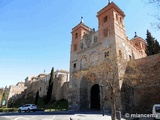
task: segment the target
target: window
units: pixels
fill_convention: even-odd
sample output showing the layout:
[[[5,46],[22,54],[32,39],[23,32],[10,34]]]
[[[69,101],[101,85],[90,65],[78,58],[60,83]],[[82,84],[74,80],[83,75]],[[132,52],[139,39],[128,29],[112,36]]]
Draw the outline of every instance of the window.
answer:
[[[120,22],[122,25],[122,18],[120,16]]]
[[[74,63],[73,66],[73,68],[76,68],[76,63]]]
[[[108,17],[107,15],[104,19],[104,23],[108,21]]]
[[[122,58],[122,53],[120,49],[119,52],[119,57]]]
[[[108,51],[104,53],[104,58],[110,57],[109,56],[109,51]]]
[[[78,33],[75,34],[75,39],[78,38]]]
[[[133,59],[132,58],[130,54],[129,56],[129,60]]]
[[[138,46],[137,42],[136,44],[135,42],[135,46]]]
[[[118,14],[116,14],[116,19],[118,22]]]
[[[73,50],[76,51],[77,49],[77,44],[74,44],[74,46]]]

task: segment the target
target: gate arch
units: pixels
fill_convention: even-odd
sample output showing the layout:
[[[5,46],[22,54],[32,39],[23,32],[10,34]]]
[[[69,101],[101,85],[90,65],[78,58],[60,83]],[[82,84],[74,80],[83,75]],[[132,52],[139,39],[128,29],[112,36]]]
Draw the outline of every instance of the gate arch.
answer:
[[[90,93],[91,96],[90,97],[91,109],[96,110],[100,110],[100,88],[98,84],[94,84],[91,88]]]

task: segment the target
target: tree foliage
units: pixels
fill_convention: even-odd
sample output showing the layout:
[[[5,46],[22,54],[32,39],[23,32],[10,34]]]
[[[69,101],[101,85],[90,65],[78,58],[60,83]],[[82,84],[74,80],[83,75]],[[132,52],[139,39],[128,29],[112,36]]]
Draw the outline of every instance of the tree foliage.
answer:
[[[47,91],[47,95],[45,101],[46,104],[50,102],[52,97],[52,91],[53,87],[54,73],[54,68],[52,68],[50,76],[48,90]]]
[[[127,66],[125,76],[125,81],[123,82],[122,93],[123,91],[122,101],[124,101],[123,104],[123,110],[128,113],[150,113],[152,109],[153,104],[157,103],[160,98],[160,97],[156,95],[159,93],[160,77],[160,70],[159,72],[160,66],[160,54],[156,54],[156,55],[151,56],[144,58],[146,59],[141,59],[134,61],[130,61]]]
[[[120,93],[120,90],[124,75],[126,66],[127,65],[127,61],[120,57],[117,57],[113,55],[112,58],[108,58],[104,60],[98,64],[98,62],[96,65],[92,66],[87,69],[78,71],[74,73],[73,77],[78,78],[79,78],[85,75],[89,81],[95,81],[95,79],[99,79],[97,80],[101,82],[100,83],[104,86],[105,89],[106,87],[109,89],[107,90],[110,95],[109,96],[110,96],[109,100],[111,105],[112,115],[112,120],[116,120],[116,113],[117,107],[116,103],[120,100],[117,100],[117,95],[121,94]],[[107,96],[109,95],[105,95]]]
[[[157,12],[155,13],[153,13],[153,15],[157,20],[157,22],[151,24],[158,30],[160,30],[160,16],[159,12],[160,8],[159,10],[160,6],[160,0],[142,0],[146,2],[144,3],[151,4],[155,7],[153,8],[156,8]]]
[[[160,52],[160,46],[158,41],[153,37],[149,31],[150,30],[147,30],[147,34],[145,35],[147,35],[146,39],[147,45],[146,53],[148,56],[151,55],[156,54]]]
[[[39,96],[39,91],[37,91],[35,98],[35,103],[37,106],[38,102]]]

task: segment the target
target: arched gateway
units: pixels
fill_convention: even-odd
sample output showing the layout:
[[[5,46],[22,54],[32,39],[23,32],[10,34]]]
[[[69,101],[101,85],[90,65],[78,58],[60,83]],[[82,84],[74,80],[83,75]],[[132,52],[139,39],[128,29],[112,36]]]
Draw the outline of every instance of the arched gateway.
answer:
[[[96,84],[92,86],[90,92],[90,96],[91,94],[90,99],[91,109],[96,110],[100,110],[100,88],[98,84]]]
[[[83,110],[89,110],[87,109],[96,110],[100,110],[100,86],[97,84],[90,84],[90,82],[84,77],[83,77],[80,84],[80,109]]]

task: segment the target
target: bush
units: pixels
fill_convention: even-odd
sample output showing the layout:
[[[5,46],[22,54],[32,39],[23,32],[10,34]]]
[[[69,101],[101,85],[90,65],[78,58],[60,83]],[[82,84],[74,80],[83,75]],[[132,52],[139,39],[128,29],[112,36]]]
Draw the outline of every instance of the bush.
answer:
[[[60,100],[55,102],[54,106],[52,107],[55,109],[66,109],[67,111],[68,107],[68,101],[64,99],[62,99]]]
[[[17,112],[18,110],[18,108],[0,108],[0,112]]]

